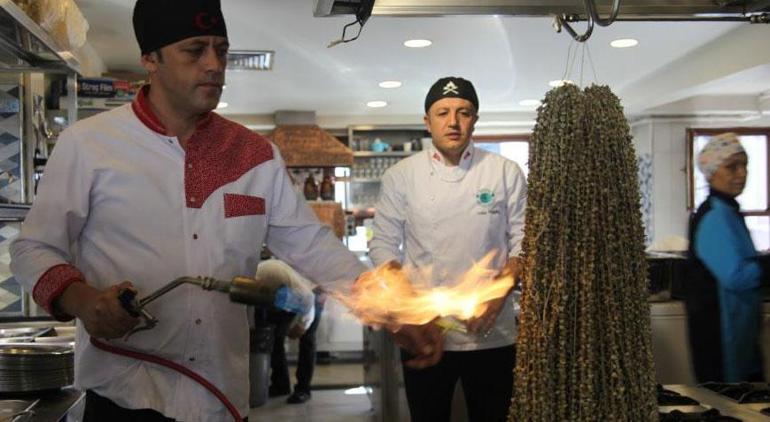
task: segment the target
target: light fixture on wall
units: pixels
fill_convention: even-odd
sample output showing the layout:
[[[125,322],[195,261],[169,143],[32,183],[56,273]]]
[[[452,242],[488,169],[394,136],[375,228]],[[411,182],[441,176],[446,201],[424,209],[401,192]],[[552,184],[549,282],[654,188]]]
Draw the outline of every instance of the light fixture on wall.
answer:
[[[374,108],[380,108],[385,107],[389,104],[386,101],[378,100],[374,101],[370,101],[366,103],[367,107]]]
[[[230,105],[226,102],[219,102],[217,106],[217,109],[223,109],[228,107]]]

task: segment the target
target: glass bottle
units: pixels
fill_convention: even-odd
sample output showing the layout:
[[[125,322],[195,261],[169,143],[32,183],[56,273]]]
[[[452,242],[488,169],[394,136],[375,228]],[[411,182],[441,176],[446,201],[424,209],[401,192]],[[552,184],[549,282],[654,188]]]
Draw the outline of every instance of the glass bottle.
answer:
[[[313,175],[312,171],[308,172],[308,176],[305,180],[303,192],[306,200],[316,200],[319,195],[319,188],[317,183]]]
[[[327,168],[323,168],[323,177],[320,188],[320,195],[322,200],[334,201],[335,197],[334,186],[334,182],[333,178],[331,174],[331,169]]]

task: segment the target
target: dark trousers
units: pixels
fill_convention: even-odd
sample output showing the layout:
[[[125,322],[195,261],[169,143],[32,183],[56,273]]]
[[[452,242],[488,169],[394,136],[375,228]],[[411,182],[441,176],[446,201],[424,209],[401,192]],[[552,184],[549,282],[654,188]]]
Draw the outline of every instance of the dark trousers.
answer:
[[[83,418],[83,422],[173,422],[174,420],[166,417],[154,410],[150,409],[127,409],[119,406],[111,400],[105,397],[99,395],[90,390],[87,390]],[[242,420],[248,422],[248,416]]]
[[[284,344],[292,320],[295,314],[282,311],[278,311],[268,315],[268,322],[275,325],[274,343],[271,355],[271,388],[278,390],[290,390],[290,377]],[[299,339],[299,349],[296,373],[297,383],[294,391],[310,392],[310,386],[313,376],[315,365],[317,344],[316,333],[324,306],[324,302],[316,294],[314,320],[310,326]]]
[[[513,389],[513,372],[515,361],[515,345],[500,348],[472,351],[446,351],[438,365],[423,369],[413,369],[403,366],[405,389],[412,422],[448,422],[450,418],[452,400],[457,380],[461,380],[470,422],[503,422],[507,420]],[[402,362],[410,358],[409,354],[402,350]]]

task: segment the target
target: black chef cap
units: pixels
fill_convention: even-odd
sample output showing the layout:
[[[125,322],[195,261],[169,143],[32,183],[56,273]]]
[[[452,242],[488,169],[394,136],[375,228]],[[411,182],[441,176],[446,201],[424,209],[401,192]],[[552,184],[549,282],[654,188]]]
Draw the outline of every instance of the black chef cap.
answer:
[[[161,48],[187,38],[198,36],[218,36],[227,37],[226,25],[221,11],[220,0],[137,0],[133,14],[133,24],[136,37],[143,55],[148,54]]]
[[[444,98],[451,97],[466,99],[472,103],[477,111],[479,106],[478,98],[474,87],[470,81],[459,77],[444,77],[435,82],[430,89],[425,100],[425,112],[427,113],[431,106],[435,102]]]

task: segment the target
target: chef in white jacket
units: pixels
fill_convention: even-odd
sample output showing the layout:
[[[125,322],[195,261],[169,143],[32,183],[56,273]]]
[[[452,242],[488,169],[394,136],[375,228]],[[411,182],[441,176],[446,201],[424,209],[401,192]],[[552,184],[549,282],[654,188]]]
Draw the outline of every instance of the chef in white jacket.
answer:
[[[447,77],[438,80],[430,89],[425,102],[425,124],[432,137],[432,146],[392,166],[384,175],[374,221],[374,235],[370,245],[370,256],[377,266],[389,262],[417,268],[431,268],[429,281],[436,286],[450,284],[489,252],[497,251],[491,265],[502,274],[518,275],[526,202],[526,183],[524,175],[516,163],[501,156],[474,147],[471,137],[478,115],[478,98],[472,83],[459,77]],[[454,384],[461,380],[471,421],[505,421],[512,391],[516,331],[512,295],[492,301],[485,315],[467,322],[469,333],[450,331],[445,337],[443,358],[436,366],[420,370],[404,367],[405,385],[412,421],[449,421]],[[407,360],[410,354],[404,351],[401,356]]]

